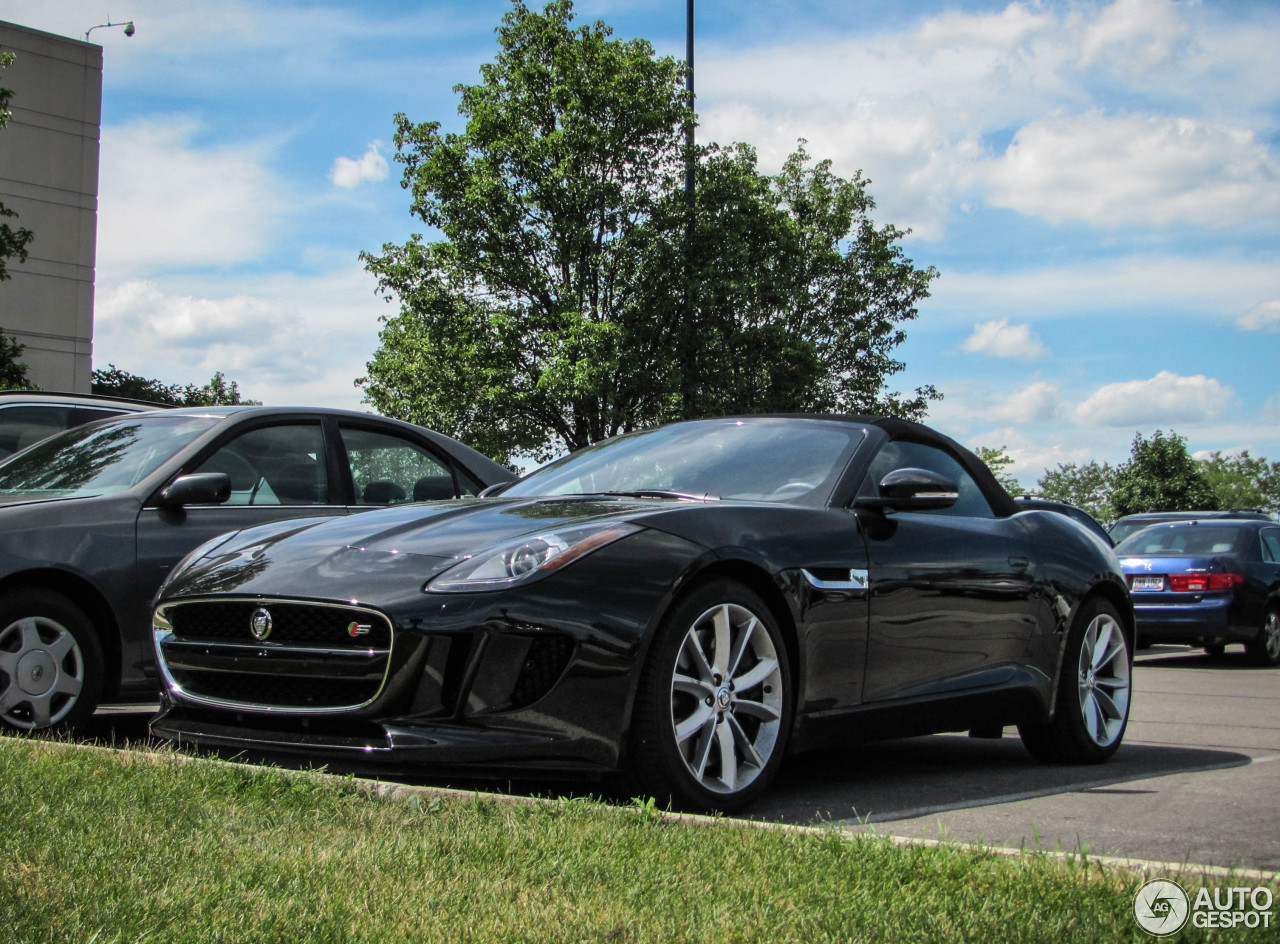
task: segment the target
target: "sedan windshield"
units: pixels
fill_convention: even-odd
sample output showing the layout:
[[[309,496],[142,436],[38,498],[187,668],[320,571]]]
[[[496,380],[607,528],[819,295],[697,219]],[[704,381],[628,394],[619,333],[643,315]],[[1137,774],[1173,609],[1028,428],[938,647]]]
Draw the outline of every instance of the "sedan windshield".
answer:
[[[579,451],[529,475],[501,493],[505,496],[554,496],[580,494],[616,494],[646,498],[713,498],[808,504],[824,504],[852,454],[866,434],[862,427],[842,422],[761,418],[744,420],[709,420],[675,424],[611,439]]]
[[[0,464],[0,494],[35,493],[43,497],[81,497],[122,491],[141,481],[184,446],[221,419],[213,416],[145,414],[76,428],[47,439]]]
[[[1146,528],[1130,536],[1117,546],[1116,553],[1120,556],[1197,556],[1234,553],[1238,546],[1243,546],[1242,539],[1246,533],[1244,529],[1227,526],[1178,524],[1174,525],[1157,525]]]

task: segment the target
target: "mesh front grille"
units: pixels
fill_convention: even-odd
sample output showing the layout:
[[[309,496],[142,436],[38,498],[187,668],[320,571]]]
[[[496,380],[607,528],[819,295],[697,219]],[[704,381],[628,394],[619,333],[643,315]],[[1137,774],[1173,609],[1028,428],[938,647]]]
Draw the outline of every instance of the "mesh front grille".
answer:
[[[253,616],[260,608],[270,613],[272,629],[268,638],[274,643],[327,648],[384,649],[390,645],[390,629],[385,620],[373,617],[368,611],[352,608],[289,603],[246,601],[192,602],[171,608],[166,613],[176,636],[185,640],[224,640],[251,644],[256,641],[250,629]]]
[[[372,702],[382,689],[390,656],[392,630],[387,618],[362,608],[292,602],[243,600],[181,602],[163,610],[173,634],[160,643],[160,656],[173,680],[189,697],[249,708],[308,711],[349,709]],[[264,609],[270,616],[270,632],[263,638],[255,637],[250,629],[254,614]]]

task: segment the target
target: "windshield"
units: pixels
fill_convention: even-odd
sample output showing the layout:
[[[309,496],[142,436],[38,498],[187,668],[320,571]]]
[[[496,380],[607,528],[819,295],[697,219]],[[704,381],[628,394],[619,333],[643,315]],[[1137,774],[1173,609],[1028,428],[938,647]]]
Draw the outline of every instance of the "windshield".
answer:
[[[1192,556],[1234,553],[1247,532],[1240,528],[1226,526],[1177,524],[1150,526],[1132,535],[1117,546],[1116,555],[1167,556]]]
[[[535,472],[500,493],[504,496],[550,496],[613,493],[631,494],[667,492],[685,496],[823,505],[865,432],[862,427],[835,421],[762,418],[746,420],[709,420],[680,423],[615,438],[577,452]]]
[[[170,416],[155,414],[140,414],[127,419],[123,418],[73,429],[47,439],[0,464],[0,494],[36,493],[43,497],[80,497],[122,491],[142,480],[189,442],[220,421],[219,417],[198,415]]]

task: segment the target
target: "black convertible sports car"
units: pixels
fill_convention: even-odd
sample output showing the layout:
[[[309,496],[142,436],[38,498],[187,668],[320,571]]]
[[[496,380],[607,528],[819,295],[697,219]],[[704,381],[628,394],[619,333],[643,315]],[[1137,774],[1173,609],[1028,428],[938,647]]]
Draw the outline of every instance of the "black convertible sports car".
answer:
[[[281,522],[208,543],[179,565],[158,594],[153,633],[164,687],[155,735],[212,748],[287,752],[322,761],[405,770],[624,772],[638,790],[685,808],[734,809],[759,796],[787,752],[927,732],[969,730],[989,736],[1014,723],[1034,756],[1051,761],[1098,762],[1121,743],[1128,715],[1134,614],[1112,549],[1073,520],[1051,511],[1021,511],[972,453],[926,427],[895,419],[775,416],[692,421],[618,437],[551,464],[489,497],[376,511],[348,519]]]

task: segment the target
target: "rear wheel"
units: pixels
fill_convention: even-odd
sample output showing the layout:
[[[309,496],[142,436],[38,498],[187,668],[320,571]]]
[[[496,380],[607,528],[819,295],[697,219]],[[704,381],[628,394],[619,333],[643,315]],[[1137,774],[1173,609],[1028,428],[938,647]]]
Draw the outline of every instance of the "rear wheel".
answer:
[[[648,795],[681,808],[726,811],[744,808],[763,792],[782,761],[793,715],[790,671],[784,639],[768,607],[754,592],[736,581],[715,580],[698,587],[675,605],[658,631],[643,669],[636,704],[628,766],[634,782]]]
[[[0,726],[19,731],[74,731],[88,720],[97,705],[103,685],[103,657],[100,641],[88,617],[68,599],[52,591],[20,590],[0,596]]]
[[[1246,649],[1251,660],[1256,664],[1267,666],[1280,665],[1280,608],[1273,606],[1268,609],[1265,620],[1255,639],[1246,644]]]
[[[1123,738],[1129,712],[1132,659],[1118,612],[1105,600],[1095,598],[1083,604],[1068,634],[1063,658],[1053,719],[1049,722],[1019,724],[1019,732],[1024,744],[1033,756],[1045,762],[1096,763],[1105,760],[1117,750]]]

